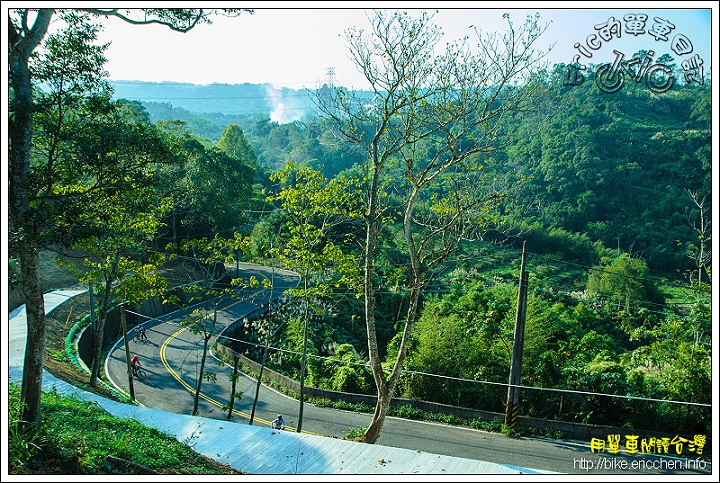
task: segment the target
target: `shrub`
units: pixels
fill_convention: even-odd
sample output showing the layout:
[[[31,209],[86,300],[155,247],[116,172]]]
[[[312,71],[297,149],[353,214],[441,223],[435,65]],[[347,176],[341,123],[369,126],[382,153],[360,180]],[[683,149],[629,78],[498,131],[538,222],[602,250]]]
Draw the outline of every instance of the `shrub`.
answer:
[[[389,409],[389,413],[395,416],[407,419],[425,419],[425,413],[421,410],[412,406],[408,405],[402,405],[404,406],[392,407]]]

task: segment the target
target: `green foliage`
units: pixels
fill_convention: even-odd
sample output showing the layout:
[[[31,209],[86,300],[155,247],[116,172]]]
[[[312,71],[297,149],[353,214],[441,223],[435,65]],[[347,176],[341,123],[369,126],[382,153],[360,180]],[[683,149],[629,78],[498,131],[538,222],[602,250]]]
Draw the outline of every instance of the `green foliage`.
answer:
[[[330,181],[326,179],[318,172],[308,168],[296,168],[293,162],[289,162],[284,170],[274,173],[271,179],[280,183],[280,193],[268,197],[269,201],[279,202],[283,210],[287,213],[288,223],[283,231],[283,248],[275,250],[287,267],[297,271],[303,275],[304,287],[290,290],[290,294],[306,297],[325,297],[332,287],[343,285],[353,288],[360,286],[358,264],[355,256],[343,252],[342,248],[326,238],[329,228],[348,217],[357,216],[355,195],[349,190],[342,178]],[[326,273],[330,274],[334,277],[327,281]]]
[[[79,269],[70,261],[61,262],[58,257],[58,265],[62,264],[72,272],[79,281],[91,287],[98,294],[97,324],[93,339],[94,356],[89,383],[94,386],[100,373],[100,358],[107,314],[116,305],[117,299],[135,306],[166,289],[167,280],[160,275],[158,267],[165,261],[164,255],[147,253],[150,246],[146,243],[155,236],[161,225],[160,220],[168,205],[163,202],[155,204],[152,196],[147,196],[149,190],[135,190],[116,194],[108,198],[105,203],[87,216],[93,218],[92,222],[98,235],[87,235],[75,243],[74,248],[81,249],[85,256],[83,269]]]
[[[506,436],[519,436],[519,432],[517,428],[514,428],[503,423],[500,428],[500,432]]]
[[[528,298],[522,365],[523,385],[565,389],[683,401],[705,402],[709,396],[708,336],[710,332],[707,291],[688,291],[683,299],[677,290],[675,303],[684,314],[689,307],[698,307],[694,317],[662,315],[633,307],[617,310],[615,304],[585,298],[580,290],[572,294],[561,294],[558,288],[570,284],[580,287],[584,284],[581,271],[574,275],[544,267],[541,257],[531,256],[530,274],[543,274],[543,280],[530,279],[531,288],[541,283],[543,288],[531,291]],[[471,268],[457,269],[447,275],[448,292],[425,300],[422,317],[416,326],[416,349],[406,369],[419,372],[404,375],[400,384],[403,396],[503,412],[506,392],[481,382],[507,383],[517,294],[497,267],[499,256],[486,254]],[[576,397],[543,391],[528,390],[523,392],[523,408],[528,416],[591,422],[675,431],[682,427],[689,431],[707,424],[709,415],[707,408],[689,408],[678,405],[664,405],[599,396]],[[661,293],[650,275],[642,270],[620,277],[640,282],[651,293]],[[494,373],[488,360],[502,361],[503,365]],[[449,380],[418,374],[422,372],[457,378]],[[488,324],[490,314],[496,314],[501,325]],[[472,399],[476,393],[495,394],[485,399]],[[483,258],[491,259],[496,263],[482,263]],[[695,419],[683,416],[687,410]],[[629,332],[622,327],[637,327]],[[472,384],[461,379],[479,381]]]
[[[514,167],[523,186],[522,195],[513,200],[511,211],[518,222],[527,225],[537,221],[550,228],[561,228],[571,233],[586,234],[590,241],[642,254],[650,269],[672,275],[691,266],[674,244],[676,240],[686,241],[692,239],[691,228],[681,216],[690,207],[684,191],[709,193],[707,154],[711,133],[706,115],[699,114],[697,107],[706,104],[710,88],[706,86],[675,88],[659,97],[648,91],[637,90],[605,95],[590,82],[567,90],[560,97],[558,114],[542,125],[538,136],[527,136],[528,124],[535,122],[536,116],[525,114],[509,127],[516,134],[510,134],[509,163]],[[535,240],[531,246],[540,246],[543,239]],[[537,111],[537,116],[545,116],[545,112]]]
[[[209,231],[219,233],[237,231],[246,220],[244,212],[253,205],[255,196],[252,191],[253,178],[256,172],[256,158],[247,140],[241,141],[242,130],[232,142],[225,142],[222,149],[209,143],[205,143],[190,132],[186,123],[178,120],[157,122],[157,127],[173,144],[179,155],[178,161],[170,166],[163,166],[158,172],[157,190],[164,196],[172,198],[173,202],[171,216],[167,221],[171,231],[170,236],[175,244],[181,237],[199,233],[205,236]]]
[[[102,69],[106,61],[104,54],[110,44],[94,45],[102,25],[95,22],[93,17],[83,12],[68,10],[62,12],[59,20],[65,23],[65,28],[47,36],[43,44],[43,51],[30,60],[33,78],[44,88],[45,92],[40,92],[37,101],[40,106],[56,110],[64,103],[69,107],[88,102],[93,94],[107,94],[111,89],[107,81],[102,78],[108,74]]]
[[[217,382],[217,373],[209,371],[205,371],[202,376],[205,381],[215,383],[213,382]]]
[[[408,369],[457,378],[491,380],[506,379],[509,369],[509,350],[508,339],[512,337],[514,300],[516,296],[511,289],[497,288],[493,290],[484,289],[483,285],[469,283],[463,288],[457,287],[444,296],[432,299],[425,303],[423,312],[415,328],[415,334],[417,347],[408,358]],[[495,389],[462,383],[455,380],[412,375],[403,382],[407,397],[416,398],[469,407],[494,405],[499,399]]]
[[[366,392],[370,386],[369,386],[368,381],[359,374],[358,373],[355,368],[348,366],[341,366],[333,375],[331,381],[331,388],[336,391],[361,394]]]
[[[119,470],[106,457],[113,456],[131,461],[156,471],[191,474],[215,474],[222,473],[189,447],[155,429],[144,426],[132,419],[119,419],[109,415],[95,404],[59,395],[55,392],[43,392],[42,399],[44,419],[40,431],[20,430],[16,423],[20,413],[20,387],[16,384],[9,384],[9,415],[8,466],[10,474],[21,473],[31,469],[33,458],[40,457],[45,460],[70,461],[73,468],[63,466],[64,470],[77,474],[117,474]]]
[[[22,471],[33,457],[40,451],[41,451],[46,439],[42,431],[37,429],[32,425],[21,425],[20,421],[22,413],[22,409],[20,397],[20,387],[16,384],[10,384],[8,399],[9,404],[8,411],[8,466],[10,473],[17,473]]]
[[[308,401],[313,404],[322,407],[330,407],[336,409],[365,413],[370,413],[373,411],[373,407],[363,403],[353,403],[342,400],[333,401],[328,399],[313,398],[309,398]]]
[[[601,265],[594,268],[588,278],[587,290],[592,293],[606,296],[619,303],[624,303],[628,306],[633,305],[646,299],[645,288],[641,280],[647,276],[647,266],[641,259],[634,259],[625,253],[613,259],[603,258]]]
[[[65,340],[65,351],[66,355],[76,366],[80,366],[77,359],[77,354],[75,348],[75,344],[80,332],[91,324],[91,315],[89,314],[80,319],[77,323],[73,324]]]
[[[623,355],[622,360],[627,373],[627,382],[633,393],[663,399],[707,404],[711,403],[711,369],[710,364],[711,330],[708,310],[710,306],[708,286],[699,283],[688,294],[691,309],[689,314],[671,316],[659,321],[652,327],[641,332],[643,344],[632,351]],[[649,419],[640,420],[635,424],[656,424],[661,425],[696,426],[708,433],[710,426],[710,415],[703,409],[695,407],[682,409],[669,405],[659,406],[655,414],[645,414]]]
[[[361,427],[358,428],[350,427],[345,431],[345,438],[348,439],[353,440],[362,438],[367,428]]]
[[[292,317],[286,323],[286,328],[283,333],[280,346],[289,352],[280,351],[271,355],[270,359],[274,364],[274,368],[285,374],[297,379],[300,373],[301,367],[301,355],[303,351],[305,336],[305,328],[303,320],[298,317]],[[309,379],[313,379],[317,371],[313,370],[315,358],[309,358],[308,365]],[[314,344],[309,344],[306,352],[310,355],[315,355],[318,351]],[[313,341],[314,330],[311,325],[308,329],[308,340]]]
[[[328,360],[324,361],[329,377],[327,384],[328,388],[334,391],[362,394],[366,394],[371,391],[373,382],[372,375],[362,359],[360,359],[355,349],[351,344],[345,343],[338,346]],[[321,389],[326,385],[320,385]]]
[[[229,124],[217,144],[217,147],[228,155],[243,162],[254,169],[257,167],[257,157],[254,152],[250,143],[245,136],[241,127],[236,124]]]
[[[359,287],[358,264],[354,255],[343,252],[342,248],[327,238],[327,232],[329,228],[348,216],[347,208],[353,201],[353,196],[339,180],[329,181],[318,172],[306,167],[298,168],[290,161],[284,169],[273,174],[271,180],[279,182],[279,193],[268,196],[268,201],[279,203],[286,216],[285,222],[281,227],[281,247],[271,246],[271,254],[278,257],[285,267],[299,273],[302,277],[299,285],[286,291],[300,304],[301,315],[288,323],[283,344],[299,351],[302,355],[298,369],[302,387],[304,387],[306,370],[309,384],[323,385],[324,369],[320,361],[310,357],[318,353],[317,347],[313,344],[311,322],[330,313],[326,302],[335,287]],[[361,378],[345,370],[344,375],[336,377],[333,385],[361,386]]]
[[[248,163],[253,159],[240,159],[229,155],[217,148],[205,149],[188,159],[185,171],[187,177],[181,181],[184,190],[178,193],[180,206],[185,210],[188,224],[198,230],[210,228],[214,232],[221,232],[240,228],[242,208],[247,206],[254,174],[254,170]]]
[[[44,243],[71,246],[75,240],[102,235],[106,227],[101,221],[105,211],[119,205],[137,213],[142,201],[158,205],[149,195],[155,180],[153,174],[158,165],[176,160],[166,139],[123,101],[111,102],[111,88],[103,78],[106,45],[94,45],[100,26],[84,15],[67,10],[62,17],[67,23],[67,28],[47,37],[43,53],[33,57],[30,67],[36,84],[32,162],[28,179],[30,191],[39,195],[32,206],[35,223],[42,227]]]
[[[402,406],[391,406],[390,413],[395,416],[408,419],[422,419],[425,415],[424,411],[409,405],[404,405]]]
[[[8,426],[8,466],[11,473],[21,473],[26,467],[28,463],[42,448],[44,441],[43,435],[31,425],[20,425],[18,419],[9,421]]]
[[[551,255],[555,255],[564,260],[578,263],[584,265],[594,265],[606,251],[601,242],[593,242],[587,233],[572,233],[562,228],[544,226],[537,221],[522,229],[522,238],[536,252]]]
[[[497,418],[490,421],[483,420],[477,419],[472,419],[469,424],[473,429],[479,429],[491,432],[500,432],[502,427],[504,426],[503,420]]]
[[[617,305],[617,313],[621,314],[622,327],[624,331],[629,332],[645,323],[643,319],[630,314],[630,307],[646,307],[652,304],[664,304],[664,296],[648,277],[649,272],[646,263],[641,259],[633,258],[628,254],[622,254],[614,258],[603,257],[600,264],[594,267],[588,276],[587,289],[588,293],[601,297]]]

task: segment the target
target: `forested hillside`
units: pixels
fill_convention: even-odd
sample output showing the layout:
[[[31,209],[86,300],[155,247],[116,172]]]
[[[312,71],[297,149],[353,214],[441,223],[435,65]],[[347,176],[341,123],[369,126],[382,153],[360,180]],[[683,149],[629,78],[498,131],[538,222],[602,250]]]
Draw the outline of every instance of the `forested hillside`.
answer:
[[[643,85],[629,83],[619,92],[607,95],[589,82],[578,86],[562,88],[558,98],[561,106],[539,131],[530,136],[524,134],[545,112],[531,113],[504,128],[506,148],[502,154],[486,161],[488,168],[502,174],[510,171],[522,184],[519,196],[505,206],[506,213],[528,236],[554,229],[579,234],[642,259],[659,275],[676,278],[697,265],[692,253],[697,248],[698,202],[705,198],[706,217],[710,219],[711,164],[710,87],[676,87],[661,95],[654,94]],[[331,177],[354,165],[359,159],[328,132],[318,129],[312,117],[287,123],[271,121],[269,99],[262,94],[263,86],[244,85],[239,98],[220,98],[219,86],[194,86],[193,92],[202,102],[191,99],[175,102],[143,101],[152,121],[176,119],[184,121],[193,134],[217,143],[228,124],[238,124],[252,145],[260,165],[271,170],[280,169],[289,161],[305,164]],[[188,87],[178,90],[161,90],[165,99],[183,95]],[[553,82],[560,86],[561,67],[558,65]],[[530,242],[537,249],[548,240]],[[557,251],[563,248],[548,246],[543,250]],[[152,89],[143,94],[153,99]]]
[[[376,396],[376,407],[361,441],[376,443],[393,398],[403,397],[509,414],[519,407],[519,415],[692,435],[701,443],[712,430],[711,204],[712,142],[711,78],[678,69],[668,54],[657,59],[667,83],[659,84],[659,70],[633,72],[629,66],[649,62],[650,51],[640,51],[616,73],[589,64],[584,82],[567,83],[563,64],[547,70],[544,54],[533,47],[545,29],[538,12],[519,25],[509,20],[507,33],[477,31],[477,48],[466,38],[445,44],[430,12],[373,10],[370,31],[350,27],[345,38],[351,58],[370,84],[368,91],[352,91],[331,83],[311,92],[260,85],[197,85],[107,81],[107,43],[98,44],[99,16],[122,15],[117,9],[14,9],[10,16],[9,206],[8,243],[11,288],[19,285],[28,320],[23,377],[21,426],[33,440],[41,429],[42,370],[47,356],[67,363],[67,355],[48,345],[38,253],[48,252],[91,293],[95,317],[77,313],[68,323],[92,321],[89,387],[98,387],[111,338],[105,324],[114,310],[142,315],[142,306],[155,295],[184,315],[200,361],[193,414],[214,373],[206,360],[219,342],[299,381],[301,432],[305,386]],[[239,289],[270,290],[270,303],[260,306],[231,333],[216,334],[220,302],[248,293]],[[211,20],[215,9],[140,9],[146,18],[131,23],[161,23],[184,32]],[[274,268],[300,273],[300,283],[278,294]],[[269,266],[272,277],[242,279],[241,261]],[[600,89],[592,77],[615,82],[611,94]],[[521,377],[507,384],[513,367]],[[169,267],[187,266],[168,277]],[[224,9],[232,17],[245,11]],[[61,27],[49,31],[54,17]]]
[[[528,263],[530,289],[523,367],[523,384],[541,389],[524,392],[522,414],[597,424],[610,424],[669,431],[709,432],[710,372],[710,325],[708,245],[711,189],[709,88],[678,88],[660,97],[636,85],[610,96],[588,84],[561,91],[557,100],[561,108],[530,137],[531,116],[545,113],[530,113],[503,129],[505,148],[484,161],[487,170],[498,177],[509,176],[516,187],[500,208],[507,231],[503,243],[467,242],[458,256],[441,267],[426,290],[421,317],[413,333],[412,352],[397,395],[500,412],[504,409],[516,310],[520,246],[527,240],[530,252]],[[324,294],[310,325],[306,383],[327,389],[373,394],[372,374],[362,363],[367,360],[363,308],[353,291],[342,287]],[[353,175],[356,156],[315,123],[279,123],[259,116],[238,121],[267,173],[283,169],[287,162],[298,163],[285,175],[299,181],[304,169],[322,174],[330,181]],[[405,288],[407,260],[402,256],[400,226],[389,225],[381,234],[377,327],[387,364],[391,364],[401,332],[399,316],[407,302]],[[269,358],[268,365],[297,378],[300,374],[304,338],[302,320],[292,316],[292,305],[287,308],[288,326],[270,344],[283,349]],[[290,219],[280,211],[257,222],[250,235],[258,260],[271,263],[261,249]],[[332,228],[326,238],[352,252],[364,235],[358,225],[349,220]],[[264,342],[252,328],[234,334],[235,348],[260,360],[263,352],[251,345]],[[690,402],[696,406],[655,403],[654,399]],[[282,187],[269,182],[265,185],[276,192]]]
[[[510,194],[499,203],[495,227],[480,240],[464,242],[458,255],[437,268],[423,294],[421,315],[412,336],[411,350],[396,395],[503,413],[515,322],[520,248],[527,241],[529,281],[522,384],[541,389],[524,392],[522,414],[587,423],[624,425],[653,430],[709,432],[710,369],[709,240],[711,177],[710,87],[677,86],[659,96],[640,84],[627,83],[622,90],[608,95],[590,82],[562,88],[562,66],[555,67],[537,109],[519,114],[498,129],[497,145],[503,147],[478,161],[489,179],[504,180]],[[217,86],[201,94],[207,99],[197,104],[143,101],[152,122],[181,121],[188,135],[253,169],[254,188],[237,189],[233,176],[224,176],[211,196],[200,189],[216,170],[203,162],[182,181],[195,200],[174,214],[172,237],[229,232],[239,227],[250,236],[248,259],[292,267],[300,261],[291,255],[304,247],[292,234],[333,214],[329,197],[323,215],[286,210],[302,196],[322,197],[325,190],[350,190],[361,156],[310,115],[285,124],[272,119],[270,104],[262,105],[261,94],[240,99],[221,98]],[[314,295],[312,321],[305,330],[294,303],[284,308],[285,327],[271,341],[262,339],[262,320],[231,335],[235,349],[260,359],[264,353],[254,345],[267,343],[283,350],[272,354],[267,365],[298,379],[307,352],[306,384],[342,391],[374,394],[373,378],[367,366],[367,338],[358,292],[326,268],[329,286]],[[386,364],[392,364],[402,332],[401,315],[407,304],[407,264],[400,223],[387,223],[379,237],[376,333]],[[365,235],[360,225],[348,218],[312,234],[314,244],[336,247],[360,264],[358,249]],[[268,243],[286,246],[275,260],[269,258]],[[693,403],[687,406],[657,403],[656,399]],[[314,194],[292,191],[298,181]],[[233,209],[222,207],[232,188]]]
[[[204,311],[192,310],[185,321],[202,339],[203,361],[211,348],[218,299],[237,295],[236,287],[273,289],[272,280],[229,280],[232,265],[248,260],[301,273],[303,281],[282,300],[222,339],[236,349],[305,384],[333,390],[378,395],[378,406],[363,440],[375,442],[393,396],[420,399],[502,413],[505,407],[517,315],[525,312],[521,415],[700,435],[711,432],[711,86],[678,84],[660,95],[631,80],[610,95],[590,81],[572,87],[563,85],[563,65],[548,73],[526,49],[541,32],[537,18],[529,17],[507,52],[490,50],[434,52],[437,36],[428,11],[416,20],[406,12],[376,12],[378,43],[350,36],[366,67],[373,95],[326,85],[313,94],[318,116],[305,112],[306,95],[262,86],[125,85],[112,87],[104,78],[105,45],[93,46],[98,28],[86,14],[63,13],[68,28],[49,36],[44,54],[27,56],[15,93],[24,95],[12,134],[11,266],[21,259],[24,297],[42,300],[37,274],[37,252],[82,253],[76,263],[64,262],[80,282],[97,290],[97,324],[93,336],[92,387],[101,375],[105,319],[118,303],[137,307],[156,294],[190,311],[176,291],[181,289],[203,299]],[[40,373],[45,346],[42,305],[25,303],[37,332],[29,332],[34,363],[24,367]],[[177,287],[161,270],[171,260],[187,261],[195,278]],[[27,421],[39,421],[39,386],[32,386],[38,395]],[[520,281],[521,256],[528,263]]]
[[[523,189],[527,195],[526,206],[532,203],[534,213],[523,210],[522,223],[539,223],[547,227],[560,227],[572,233],[585,233],[592,240],[601,241],[605,246],[620,249],[646,261],[651,270],[671,277],[693,267],[694,262],[686,249],[698,239],[694,228],[700,224],[692,194],[709,197],[711,189],[710,87],[677,87],[659,95],[653,93],[644,85],[627,83],[622,90],[611,94],[603,92],[591,82],[565,89],[561,94],[561,110],[534,136],[524,136],[532,116],[519,119],[510,127],[513,138],[502,164],[513,168],[519,177],[526,179]]]

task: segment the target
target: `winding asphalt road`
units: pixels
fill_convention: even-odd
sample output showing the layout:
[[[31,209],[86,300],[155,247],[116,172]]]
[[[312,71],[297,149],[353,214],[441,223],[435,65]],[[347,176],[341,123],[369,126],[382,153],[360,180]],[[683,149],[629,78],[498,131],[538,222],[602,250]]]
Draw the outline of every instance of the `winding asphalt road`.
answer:
[[[666,474],[699,475],[711,474],[710,464],[703,470],[684,469],[677,472],[677,464],[657,456],[643,455],[639,457],[592,453],[588,442],[559,441],[536,438],[511,438],[500,434],[453,426],[387,417],[377,444],[458,457],[494,462],[506,465],[572,474]],[[138,354],[148,377],[144,381],[132,380],[136,400],[145,406],[179,414],[192,414],[194,395],[202,348],[201,340],[180,324],[183,314],[175,313],[146,323],[148,341],[138,342],[129,341],[130,354]],[[370,423],[371,415],[318,407],[305,403],[303,410],[302,432],[342,438],[348,429],[365,427]],[[218,374],[215,382],[203,382],[198,416],[226,420],[229,412],[221,407],[228,403],[231,389],[230,376],[233,368],[209,356],[207,370]],[[298,425],[299,401],[283,395],[265,385],[261,385],[253,421],[254,425],[267,425],[279,414],[283,415],[291,431]],[[269,290],[254,290],[241,300],[225,300],[218,312],[217,326],[225,327],[253,311],[258,305],[267,304],[270,294]],[[238,423],[249,423],[258,382],[243,373],[236,385],[236,392],[242,391],[242,399],[235,399],[232,420]],[[106,360],[106,373],[114,385],[129,394],[124,341],[119,340]],[[274,298],[298,282],[299,277],[291,272],[276,269]],[[241,264],[242,276],[271,277],[271,268],[252,264]],[[598,465],[603,456],[605,466],[611,460],[615,470],[588,468],[588,462]],[[620,461],[641,466],[636,470],[620,470]]]

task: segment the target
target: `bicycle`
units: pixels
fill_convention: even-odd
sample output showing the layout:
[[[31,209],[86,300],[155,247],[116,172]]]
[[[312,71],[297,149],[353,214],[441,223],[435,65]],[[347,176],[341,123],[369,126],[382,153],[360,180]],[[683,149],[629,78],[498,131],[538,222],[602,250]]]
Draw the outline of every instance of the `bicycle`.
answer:
[[[147,340],[147,336],[144,331],[142,332],[135,330],[135,333],[133,339],[134,342],[140,342],[144,340]]]
[[[133,377],[134,377],[141,381],[144,381],[146,377],[146,372],[141,368],[133,368],[132,371]]]
[[[278,419],[273,420],[270,425],[271,428],[274,429],[284,430],[285,428],[285,422],[282,418],[278,418]]]

